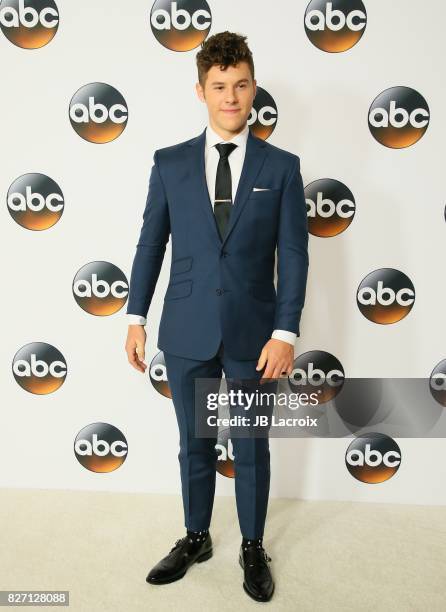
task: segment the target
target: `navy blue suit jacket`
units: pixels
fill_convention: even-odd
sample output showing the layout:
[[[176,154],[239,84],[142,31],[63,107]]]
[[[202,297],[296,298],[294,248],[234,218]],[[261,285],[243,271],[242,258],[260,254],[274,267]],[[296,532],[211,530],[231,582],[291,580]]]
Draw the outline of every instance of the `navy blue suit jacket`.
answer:
[[[222,340],[227,353],[232,359],[245,360],[257,359],[265,343],[269,340],[274,329],[288,330],[300,336],[300,318],[305,299],[308,265],[308,224],[299,157],[256,137],[249,131],[244,162],[224,241],[220,237],[206,183],[204,150],[206,129],[199,136],[155,151],[143,221],[131,272],[127,313],[146,316],[152,299],[170,234],[172,247],[170,278],[165,294],[157,345],[160,350],[191,359],[208,360],[216,354]],[[277,294],[274,283],[275,256],[277,246]],[[253,191],[254,187],[269,188],[265,191]]]

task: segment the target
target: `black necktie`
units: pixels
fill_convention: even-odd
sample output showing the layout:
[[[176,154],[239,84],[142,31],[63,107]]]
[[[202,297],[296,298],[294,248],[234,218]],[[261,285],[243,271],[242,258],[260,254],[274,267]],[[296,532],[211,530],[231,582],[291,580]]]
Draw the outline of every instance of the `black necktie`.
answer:
[[[232,207],[232,187],[231,172],[228,157],[233,150],[238,146],[233,143],[220,143],[215,145],[219,153],[220,157],[217,168],[215,188],[214,213],[218,229],[222,240],[224,239],[227,225]]]

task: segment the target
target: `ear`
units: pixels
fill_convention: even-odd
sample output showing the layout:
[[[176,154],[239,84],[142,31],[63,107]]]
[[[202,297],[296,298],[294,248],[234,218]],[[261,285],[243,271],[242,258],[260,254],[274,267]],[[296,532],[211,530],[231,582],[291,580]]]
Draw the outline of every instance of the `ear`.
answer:
[[[197,80],[196,86],[195,84],[197,95],[202,102],[205,102],[203,89],[200,83]]]

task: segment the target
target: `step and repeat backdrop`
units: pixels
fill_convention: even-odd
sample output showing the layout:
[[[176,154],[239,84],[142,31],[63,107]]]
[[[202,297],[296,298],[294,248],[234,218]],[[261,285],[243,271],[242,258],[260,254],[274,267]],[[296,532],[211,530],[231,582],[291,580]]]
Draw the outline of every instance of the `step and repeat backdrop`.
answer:
[[[423,378],[441,410],[446,409],[446,357],[445,306],[446,217],[444,181],[445,101],[442,38],[446,10],[440,0],[425,4],[379,0],[243,1],[168,0],[98,1],[4,0],[0,4],[2,71],[2,194],[3,293],[1,358],[3,400],[0,484],[5,487],[67,488],[179,493],[178,431],[162,352],[156,346],[159,319],[170,266],[170,242],[148,316],[146,358],[149,367],[144,375],[131,368],[124,349],[127,331],[126,307],[130,271],[142,220],[154,150],[198,135],[207,123],[206,106],[196,97],[196,54],[208,36],[227,29],[247,36],[254,58],[258,90],[248,122],[253,134],[300,156],[307,205],[310,240],[309,278],[292,379],[294,386],[314,387],[332,395],[345,378]],[[437,485],[446,474],[446,449],[442,437],[394,437],[375,431],[372,424],[358,436],[272,439],[272,496],[446,504],[445,490]],[[233,452],[228,430],[221,430],[217,447],[219,451],[217,494],[233,495]]]

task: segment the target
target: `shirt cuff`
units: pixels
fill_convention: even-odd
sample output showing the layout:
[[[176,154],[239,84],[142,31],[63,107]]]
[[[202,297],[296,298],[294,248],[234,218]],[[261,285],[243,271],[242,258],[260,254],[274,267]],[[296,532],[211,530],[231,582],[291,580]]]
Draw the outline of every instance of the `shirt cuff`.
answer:
[[[147,319],[144,317],[140,315],[132,314],[127,314],[128,324],[131,325],[146,325]]]
[[[272,338],[284,341],[289,343],[293,345],[294,347],[297,334],[286,330],[275,329],[272,334]]]

